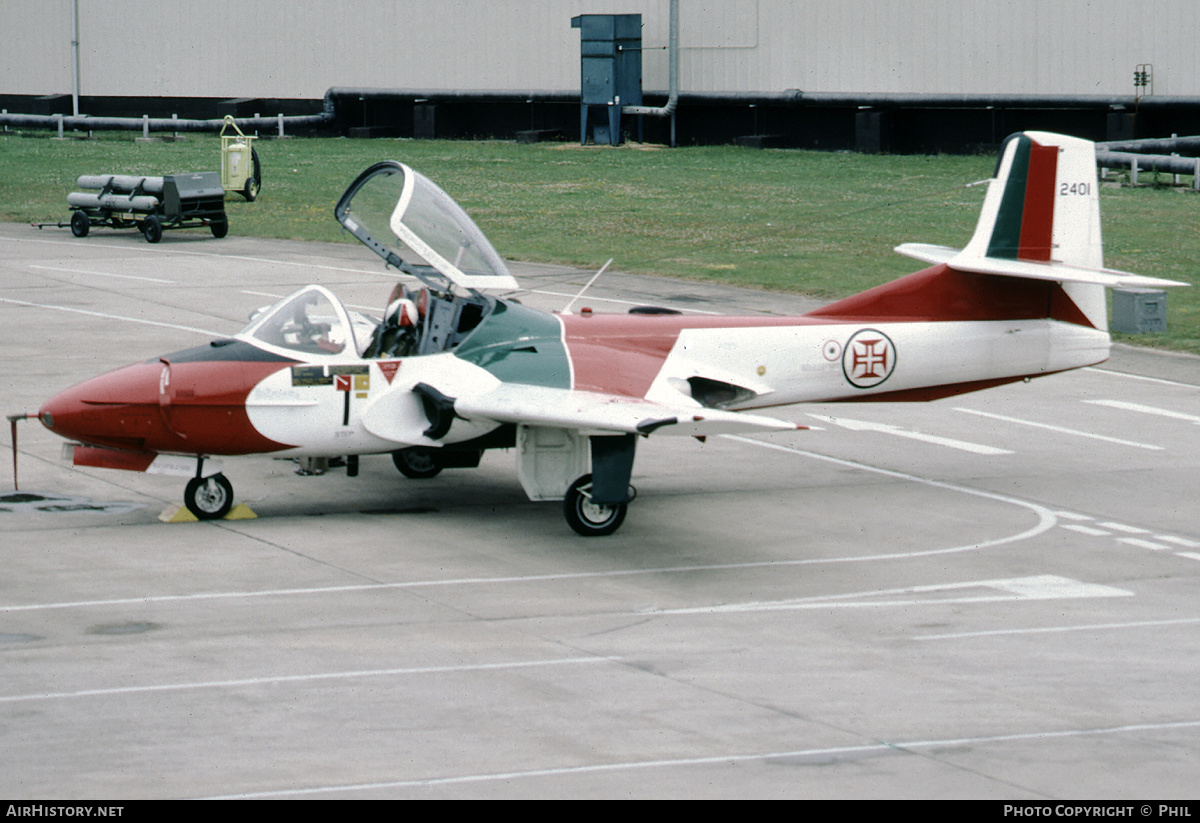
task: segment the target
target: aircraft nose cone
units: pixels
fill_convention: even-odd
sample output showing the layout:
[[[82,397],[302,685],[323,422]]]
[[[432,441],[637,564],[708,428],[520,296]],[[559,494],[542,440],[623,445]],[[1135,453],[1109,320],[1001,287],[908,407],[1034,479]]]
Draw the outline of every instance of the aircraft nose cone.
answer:
[[[57,433],[62,433],[60,428],[70,417],[72,411],[77,405],[69,391],[59,393],[45,402],[39,410],[37,416],[40,422],[48,429]]]
[[[158,412],[158,390],[161,365],[155,362],[135,364],[73,386],[51,397],[39,409],[38,418],[46,428],[63,437],[97,445],[107,445],[123,448],[139,448],[156,424]]]

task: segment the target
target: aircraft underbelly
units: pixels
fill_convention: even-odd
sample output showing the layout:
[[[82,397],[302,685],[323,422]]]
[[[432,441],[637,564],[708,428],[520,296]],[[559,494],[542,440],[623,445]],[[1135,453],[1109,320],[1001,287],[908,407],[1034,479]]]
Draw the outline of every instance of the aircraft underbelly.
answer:
[[[1082,326],[1050,320],[997,321],[846,323],[777,327],[684,330],[646,397],[661,401],[695,391],[697,377],[746,390],[743,396],[723,407],[745,409],[796,403],[855,399],[869,395],[1033,376],[1103,362],[1109,355],[1108,333]]]

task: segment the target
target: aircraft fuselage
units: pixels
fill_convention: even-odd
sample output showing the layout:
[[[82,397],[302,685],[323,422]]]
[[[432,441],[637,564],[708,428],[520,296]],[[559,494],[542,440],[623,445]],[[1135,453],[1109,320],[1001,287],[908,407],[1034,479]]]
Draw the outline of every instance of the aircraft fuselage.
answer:
[[[428,384],[450,398],[503,383],[577,390],[729,410],[756,409],[802,402],[855,400],[887,394],[897,399],[925,399],[1099,362],[1108,356],[1108,334],[1084,326],[1051,319],[869,321],[850,322],[820,317],[725,317],[673,315],[552,315],[498,300],[496,310],[453,351],[397,358],[366,359],[353,352],[299,358],[240,339],[221,340],[137,363],[84,382],[50,398],[38,413],[43,423],[59,435],[91,445],[139,452],[203,455],[333,456],[390,452],[408,446],[441,447],[479,438],[498,426],[494,421],[456,418],[439,437],[430,437],[430,409],[415,387]]]

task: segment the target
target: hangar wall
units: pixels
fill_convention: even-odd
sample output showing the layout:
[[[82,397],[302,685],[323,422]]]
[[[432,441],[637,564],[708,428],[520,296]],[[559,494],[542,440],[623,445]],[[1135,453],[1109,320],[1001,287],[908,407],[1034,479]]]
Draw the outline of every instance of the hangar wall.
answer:
[[[668,0],[526,0],[513,4],[481,0],[207,0],[199,4],[172,0],[152,6],[133,0],[79,0],[81,94],[89,97],[274,98],[318,100],[330,87],[569,92],[578,90],[579,31],[570,28],[570,17],[583,13],[642,13],[646,91],[667,88],[666,40]],[[681,0],[680,73],[684,93],[829,92],[851,93],[1132,95],[1135,66],[1153,64],[1155,95],[1200,96],[1200,5],[1191,0],[1009,0],[689,0]],[[0,29],[7,34],[0,55],[0,95],[46,95],[71,93],[71,0],[8,0],[0,5]]]

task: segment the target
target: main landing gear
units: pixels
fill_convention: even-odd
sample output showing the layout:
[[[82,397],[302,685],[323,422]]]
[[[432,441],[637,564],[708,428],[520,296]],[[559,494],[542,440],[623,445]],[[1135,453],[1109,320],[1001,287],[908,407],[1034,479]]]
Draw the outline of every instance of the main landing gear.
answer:
[[[398,450],[392,453],[393,462],[398,471],[409,479],[429,479],[441,473],[443,466],[439,463],[433,449],[418,447],[412,447]]]
[[[568,524],[576,533],[586,537],[611,535],[620,527],[626,516],[628,504],[636,497],[636,491],[630,485],[627,501],[618,503],[600,503],[595,500],[592,475],[586,474],[574,481],[568,489],[563,501],[564,516]]]
[[[443,469],[466,468],[477,468],[484,450],[471,448],[453,449],[443,448],[409,447],[392,452],[392,460],[398,471],[409,479],[427,479],[437,476]]]
[[[630,484],[638,436],[631,434],[607,435],[588,435],[570,429],[521,425],[517,427],[516,447],[519,479],[529,499],[536,501],[562,501],[562,510],[567,523],[574,532],[585,537],[600,537],[614,534],[624,522],[629,504],[636,498],[636,491]]]

